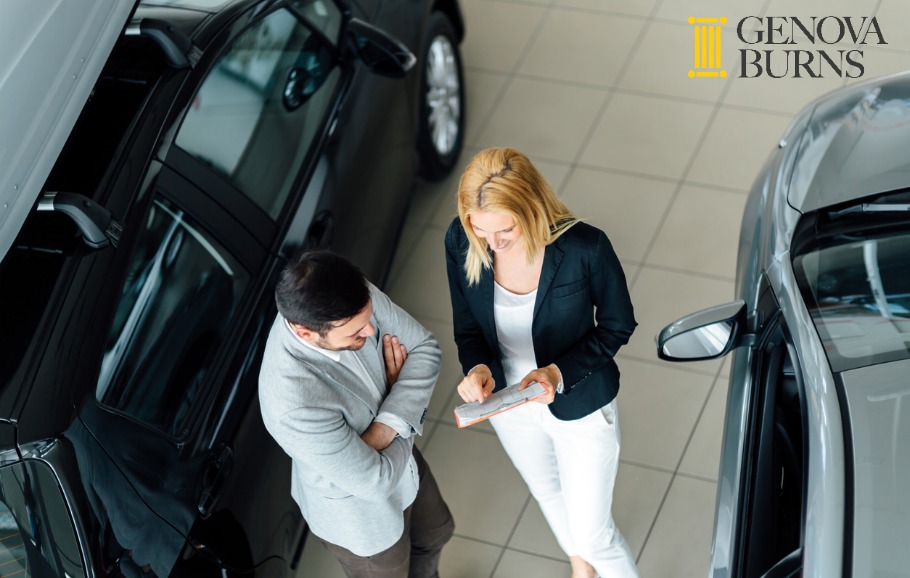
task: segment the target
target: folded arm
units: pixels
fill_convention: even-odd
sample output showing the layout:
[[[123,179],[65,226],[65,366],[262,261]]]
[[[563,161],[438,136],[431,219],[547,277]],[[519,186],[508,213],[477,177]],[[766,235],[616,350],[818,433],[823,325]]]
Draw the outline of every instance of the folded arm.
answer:
[[[373,306],[373,314],[377,328],[383,335],[394,335],[407,352],[394,383],[390,385],[389,390],[379,409],[379,414],[388,413],[408,423],[415,433],[421,434],[429,403],[439,374],[441,362],[441,351],[434,336],[411,316],[395,304],[382,292],[371,285],[371,295]]]
[[[370,501],[380,501],[388,497],[397,487],[407,468],[412,449],[412,441],[393,436],[389,444],[380,451],[371,446],[353,429],[348,425],[339,411],[328,408],[317,408],[307,407],[290,411],[280,417],[280,428],[273,434],[278,442],[293,459],[309,470],[318,473],[326,480],[360,498]]]

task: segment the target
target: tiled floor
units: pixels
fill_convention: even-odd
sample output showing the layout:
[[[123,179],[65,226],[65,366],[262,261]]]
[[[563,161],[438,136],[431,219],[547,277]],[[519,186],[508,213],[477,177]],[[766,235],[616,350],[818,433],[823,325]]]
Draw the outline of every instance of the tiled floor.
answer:
[[[741,0],[731,10],[729,0],[461,0],[468,33],[463,48],[468,98],[467,147],[460,166],[478,149],[492,145],[511,145],[529,154],[572,210],[609,234],[626,271],[640,327],[618,358],[623,377],[620,400],[623,446],[613,514],[637,557],[642,577],[705,577],[708,573],[721,428],[727,389],[726,369],[721,361],[676,366],[656,360],[653,336],[666,324],[687,313],[732,299],[739,225],[748,187],[793,114],[814,97],[847,83],[842,78],[738,78],[736,23],[746,15],[811,17],[831,14],[876,15],[887,45],[864,46],[865,78],[910,67],[910,45],[903,33],[910,11],[904,0],[810,0]],[[443,258],[443,234],[453,215],[457,173],[443,183],[421,185],[409,216],[388,289],[391,296],[435,333],[444,350],[443,370],[431,408],[431,425],[419,443],[457,520],[456,537],[443,553],[442,578],[545,578],[569,576],[569,565],[488,425],[458,431],[451,416],[459,381]],[[688,16],[727,16],[723,57],[727,78],[688,78],[694,48]],[[301,577],[331,578],[344,576],[314,539],[307,547]]]

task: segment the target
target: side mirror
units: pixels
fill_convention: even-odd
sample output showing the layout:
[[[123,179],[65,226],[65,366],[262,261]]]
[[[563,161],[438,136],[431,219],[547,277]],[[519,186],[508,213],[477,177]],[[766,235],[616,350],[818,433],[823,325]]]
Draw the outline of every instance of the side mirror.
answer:
[[[691,314],[678,320],[664,328],[657,337],[657,354],[660,359],[671,361],[691,361],[711,359],[723,356],[740,342],[744,332],[746,307],[744,301],[740,300],[734,302],[717,306]]]
[[[416,64],[417,58],[401,41],[378,28],[357,18],[353,18],[347,22],[346,33],[350,39],[353,51],[369,70],[379,75],[394,78],[402,78]]]

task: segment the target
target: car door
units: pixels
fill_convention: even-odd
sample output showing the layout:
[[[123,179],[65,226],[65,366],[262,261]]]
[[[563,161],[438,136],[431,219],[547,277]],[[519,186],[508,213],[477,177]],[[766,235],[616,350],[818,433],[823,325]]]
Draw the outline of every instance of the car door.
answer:
[[[164,163],[197,185],[228,212],[242,217],[242,224],[267,249],[273,248],[294,217],[306,184],[311,178],[351,76],[340,65],[339,43],[344,15],[331,0],[301,0],[269,8],[270,2],[256,5],[212,41],[182,97],[188,104]],[[317,234],[316,209],[324,206],[317,193],[307,200],[306,226],[315,245],[327,242]]]
[[[808,424],[804,378],[800,372],[801,364],[783,314],[766,277],[760,286],[758,302],[753,314],[746,318],[746,304],[742,301],[715,307],[683,318],[666,327],[658,337],[658,356],[665,360],[680,361],[717,358],[734,351],[719,468],[712,559],[713,576],[774,577],[797,575],[801,569],[805,533],[808,451]]]
[[[373,72],[361,61],[352,45],[362,42],[347,36],[347,26],[353,16],[365,17],[355,3],[342,12],[342,4],[326,0],[302,0],[268,8],[254,7],[208,47],[191,84],[192,96],[165,162],[207,192],[233,214],[244,215],[244,224],[271,250],[287,259],[302,247],[331,249],[355,261],[371,279],[380,284],[388,267],[406,209],[416,168],[416,75],[392,79]],[[412,19],[417,12],[409,8],[405,12]]]
[[[165,560],[187,560],[198,575],[206,575],[222,565],[246,570],[276,552],[256,550],[234,512],[218,510],[218,493],[227,488],[237,436],[236,420],[226,423],[223,418],[235,402],[248,404],[255,395],[255,384],[235,382],[229,374],[247,354],[247,328],[257,309],[267,280],[261,274],[268,266],[267,253],[236,219],[194,185],[163,166],[142,210],[136,210],[124,228],[122,267],[125,273],[105,343],[92,403],[82,405],[81,419],[138,494],[137,507],[120,509],[139,512],[139,502],[151,509],[148,528],[160,525],[159,518],[178,534],[154,552]],[[261,527],[284,523],[269,511],[264,511]],[[183,539],[188,537],[198,556],[186,556]],[[218,520],[219,535],[202,530]],[[118,492],[102,502],[123,500],[124,492]],[[267,469],[268,463],[250,463],[258,472]],[[140,542],[149,539],[140,532],[130,534]],[[137,551],[137,544],[120,544],[124,549]],[[114,528],[115,536],[125,536],[124,528]],[[268,492],[276,489],[265,484],[258,491]],[[271,455],[266,449],[259,455],[264,459]],[[104,495],[103,483],[96,493]]]
[[[351,83],[341,107],[331,136],[320,162],[324,168],[324,182],[320,185],[325,203],[323,216],[332,222],[333,234],[326,247],[351,259],[371,281],[381,287],[385,283],[410,200],[418,165],[417,138],[419,69],[422,63],[415,66],[401,78],[377,74],[357,59],[349,61]],[[420,3],[384,2],[378,11],[381,21],[376,22],[383,31],[396,37],[415,54],[419,54],[422,29]],[[290,230],[281,253],[288,256],[302,244],[297,232]]]
[[[298,246],[323,247],[329,244],[332,228],[321,187],[306,184],[323,181],[325,171],[316,170],[351,75],[339,63],[339,43],[344,15],[338,5],[328,0],[303,0],[275,6],[264,2],[254,6],[213,39],[181,97],[188,105],[166,156],[162,182],[180,199],[195,199],[209,207],[205,218],[239,227],[243,242],[228,236],[223,239],[231,251],[249,250],[249,244],[264,252],[242,325],[235,327],[233,352],[226,354],[217,389],[195,436],[184,444],[188,454],[200,456],[195,506],[199,513],[191,532],[192,539],[205,545],[227,567],[252,569],[260,576],[284,576],[295,566],[302,551],[305,524],[290,494],[290,460],[264,429],[257,401],[258,370],[268,332],[276,313],[272,291],[285,260],[274,253],[287,228],[302,227]],[[186,567],[192,576],[205,552]]]

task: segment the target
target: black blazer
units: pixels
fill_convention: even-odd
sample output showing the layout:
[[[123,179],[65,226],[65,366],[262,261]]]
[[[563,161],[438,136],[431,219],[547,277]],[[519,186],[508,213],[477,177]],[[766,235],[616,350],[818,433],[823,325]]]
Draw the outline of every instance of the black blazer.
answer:
[[[551,413],[561,420],[579,419],[608,404],[616,397],[619,387],[619,370],[613,358],[620,347],[628,342],[636,324],[623,270],[605,232],[580,221],[546,248],[534,309],[532,336],[538,368],[555,362],[562,374],[565,389],[549,406]],[[494,319],[493,298],[493,271],[484,267],[479,283],[468,288],[464,267],[469,241],[457,217],[449,227],[445,240],[448,278],[453,311],[454,336],[464,374],[481,362],[491,367],[497,390],[506,386]]]

